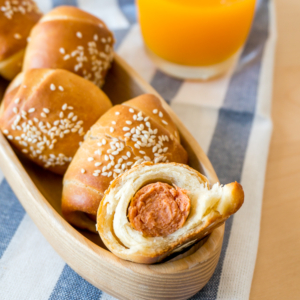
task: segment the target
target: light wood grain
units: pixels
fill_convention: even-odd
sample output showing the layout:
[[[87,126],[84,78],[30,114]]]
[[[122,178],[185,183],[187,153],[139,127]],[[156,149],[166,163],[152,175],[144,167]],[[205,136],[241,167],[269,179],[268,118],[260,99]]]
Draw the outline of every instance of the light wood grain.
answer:
[[[274,124],[274,128],[267,168],[266,180],[262,211],[260,242],[250,297],[251,300],[264,299],[280,300],[284,299],[295,300],[300,299],[300,164],[300,40],[299,36],[300,24],[300,0],[275,0],[276,5],[278,36],[275,66],[272,115]]]
[[[60,204],[62,185],[62,178],[37,166],[20,156],[16,156],[6,139],[0,134],[0,167],[17,196],[27,212],[45,237],[62,258],[79,274],[95,286],[120,299],[187,299],[201,289],[213,274],[219,258],[224,234],[224,224],[216,229],[209,237],[202,241],[203,245],[197,250],[188,256],[154,265],[145,265],[133,263],[119,259],[107,250],[97,235],[83,231],[79,232],[66,222],[61,216]],[[123,102],[143,93],[157,93],[144,81],[121,59],[117,56],[111,70],[108,75],[104,89],[114,104]],[[189,164],[193,167],[207,176],[211,183],[216,183],[218,179],[210,162],[201,148],[167,104],[163,102],[165,108],[173,118],[180,132],[183,145],[189,153]]]

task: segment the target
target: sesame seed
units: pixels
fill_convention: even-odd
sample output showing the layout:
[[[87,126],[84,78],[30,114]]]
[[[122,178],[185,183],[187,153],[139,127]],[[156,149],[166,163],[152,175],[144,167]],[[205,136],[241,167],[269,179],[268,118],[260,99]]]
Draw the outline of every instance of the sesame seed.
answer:
[[[110,131],[111,133],[114,132],[114,128],[112,127],[110,127]]]
[[[128,132],[123,135],[126,137],[130,137],[132,135],[130,134],[132,133]]]
[[[159,117],[163,118],[161,117],[163,117],[163,113],[160,111],[159,113]]]
[[[99,173],[93,173],[93,176],[98,177],[99,175]]]
[[[3,132],[4,134],[8,134],[9,132],[9,131],[5,129]]]
[[[110,171],[107,176],[110,177],[112,176],[112,172]]]
[[[98,35],[96,33],[93,38],[95,40],[93,41],[98,41]]]
[[[106,140],[104,139],[102,139],[102,144],[105,145],[106,144]]]
[[[95,167],[97,167],[101,165],[103,163],[99,162],[96,162],[95,165]]]
[[[144,159],[147,161],[151,161],[150,157],[146,156],[144,156]]]
[[[13,107],[13,111],[16,115],[18,112],[18,108],[17,107]]]
[[[134,147],[138,149],[140,149],[140,146],[137,144],[135,144]]]
[[[128,157],[129,159],[131,157],[131,153],[128,151],[126,154]]]
[[[11,140],[13,140],[13,136],[12,135],[8,135],[7,138]]]
[[[107,162],[109,159],[108,155],[105,155],[104,157]]]
[[[164,120],[162,120],[162,123],[166,125],[168,125],[168,123]]]
[[[20,98],[17,98],[13,101],[17,104],[20,102]]]
[[[68,106],[68,110],[73,110],[74,108],[72,106]]]
[[[135,121],[137,119],[137,115],[134,115],[133,118]]]
[[[146,154],[146,152],[141,150],[138,152],[141,154]]]
[[[47,108],[43,108],[43,110],[45,113],[49,113],[51,111]]]
[[[123,127],[123,131],[130,131],[130,128],[128,127]]]
[[[28,113],[33,113],[35,110],[35,108],[30,108],[28,111]],[[23,115],[23,110],[22,113]]]
[[[119,115],[121,113],[119,112],[115,112],[115,115]]]
[[[82,33],[78,31],[77,33],[76,31],[76,35],[78,38],[82,38]]]
[[[101,42],[104,43],[106,43],[106,39],[105,38],[101,38]]]
[[[158,113],[158,109],[154,109],[153,112],[153,114],[157,114]]]
[[[111,124],[116,125],[116,122],[114,121],[111,122],[113,123]]]
[[[47,117],[45,113],[43,112],[39,115],[42,115],[40,116],[46,118]]]
[[[58,88],[60,91],[64,91],[64,88],[62,86],[58,86]]]
[[[63,59],[64,60],[66,60],[70,59],[70,55],[68,54],[64,56]]]
[[[134,111],[131,107],[129,110],[129,112],[134,113]]]
[[[88,160],[90,162],[94,160],[94,158],[93,157],[89,157]]]
[[[21,39],[22,37],[19,33],[15,33],[14,36],[15,39]]]
[[[61,54],[65,54],[65,50],[62,46],[59,50],[59,51]]]
[[[72,113],[71,111],[68,115],[68,119],[71,119],[74,115],[73,111]]]
[[[150,122],[146,122],[146,125],[149,129],[151,126]]]
[[[50,85],[50,90],[54,91],[56,88],[54,84],[52,82]]]
[[[131,125],[133,123],[130,121],[126,121],[126,124]]]
[[[133,164],[133,162],[127,162],[128,167],[129,166]]]

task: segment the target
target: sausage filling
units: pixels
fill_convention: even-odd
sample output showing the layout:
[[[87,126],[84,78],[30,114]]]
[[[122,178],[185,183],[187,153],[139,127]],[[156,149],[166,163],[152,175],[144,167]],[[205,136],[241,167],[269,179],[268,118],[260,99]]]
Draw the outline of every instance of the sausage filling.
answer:
[[[131,224],[135,229],[141,232],[146,236],[153,237],[166,236],[174,232],[183,226],[190,212],[190,200],[187,194],[187,191],[178,187],[173,187],[168,184],[160,182],[149,184],[139,190],[133,198],[130,204],[128,212],[128,217]]]

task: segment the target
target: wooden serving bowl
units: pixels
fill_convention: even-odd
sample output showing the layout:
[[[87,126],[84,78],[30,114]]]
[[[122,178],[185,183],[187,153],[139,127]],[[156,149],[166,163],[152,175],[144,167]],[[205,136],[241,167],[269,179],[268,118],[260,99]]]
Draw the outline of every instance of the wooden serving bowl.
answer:
[[[180,254],[177,259],[154,265],[145,265],[134,263],[120,259],[107,250],[98,235],[84,231],[80,231],[74,228],[63,219],[60,206],[62,187],[62,177],[54,174],[39,167],[15,153],[0,131],[0,167],[13,190],[25,209],[47,240],[68,265],[89,282],[98,288],[120,299],[187,299],[200,290],[208,281],[214,272],[220,255],[224,232],[224,224],[212,232],[209,236],[202,241],[201,247],[184,255]],[[175,122],[180,132],[182,143],[189,155],[189,165],[207,176],[211,184],[219,181],[209,160],[199,145],[167,104],[162,99],[152,87],[147,83],[116,54],[115,60],[106,80],[106,84],[103,89],[115,105],[144,93],[154,93],[163,101],[163,105]]]

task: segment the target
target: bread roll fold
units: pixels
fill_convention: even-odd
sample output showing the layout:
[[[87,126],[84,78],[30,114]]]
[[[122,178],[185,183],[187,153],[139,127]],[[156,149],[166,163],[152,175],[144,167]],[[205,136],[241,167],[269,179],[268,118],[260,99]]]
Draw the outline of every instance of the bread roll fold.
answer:
[[[41,166],[58,174],[64,174],[69,164],[84,138],[84,136],[99,117],[109,109],[112,105],[107,96],[95,85],[79,76],[65,70],[33,69],[17,76],[14,81],[10,84],[2,102],[0,112],[0,127],[3,133],[14,146],[30,159]]]
[[[162,162],[172,162],[187,163],[187,153],[180,143],[179,133],[173,121],[163,107],[160,100],[155,95],[145,94],[119,105],[114,106],[97,121],[88,133],[84,142],[76,154],[64,177],[62,200],[62,211],[67,221],[78,227],[96,232],[95,227],[95,220],[98,207],[104,193],[113,179],[132,167],[145,161]]]

